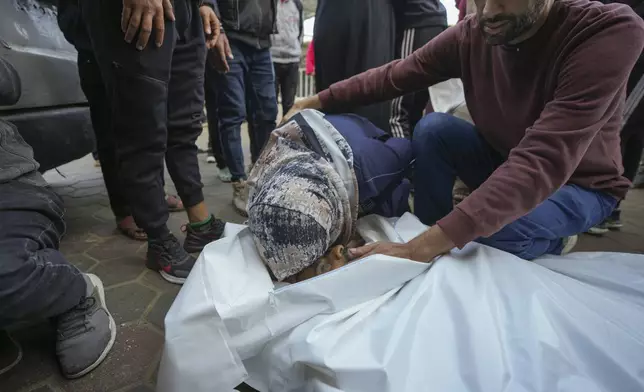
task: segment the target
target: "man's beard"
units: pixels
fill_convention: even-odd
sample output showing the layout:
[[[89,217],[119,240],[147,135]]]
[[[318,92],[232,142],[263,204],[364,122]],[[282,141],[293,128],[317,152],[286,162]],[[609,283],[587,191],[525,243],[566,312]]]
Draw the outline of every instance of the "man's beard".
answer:
[[[488,44],[493,45],[504,45],[508,44],[527,32],[532,28],[537,21],[539,12],[542,8],[538,2],[532,6],[529,10],[522,14],[518,15],[498,15],[493,18],[488,19],[479,17],[479,27]],[[488,24],[500,23],[498,22],[506,22],[501,31],[495,34],[490,34],[485,31],[485,26]]]

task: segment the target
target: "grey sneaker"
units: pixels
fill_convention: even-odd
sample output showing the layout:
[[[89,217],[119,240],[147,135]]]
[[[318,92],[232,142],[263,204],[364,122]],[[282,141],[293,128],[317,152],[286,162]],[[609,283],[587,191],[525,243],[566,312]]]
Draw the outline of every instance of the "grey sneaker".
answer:
[[[0,331],[0,375],[7,373],[17,365],[21,361],[23,354],[22,348],[19,344],[8,332]]]
[[[106,307],[104,290],[102,282],[95,274],[83,274],[87,285],[87,294],[78,305],[57,318],[57,333],[56,352],[63,375],[71,379],[82,377],[96,368],[105,358],[113,346],[116,335],[116,327],[115,322]]]
[[[233,205],[235,208],[242,216],[247,217],[248,215],[247,211],[248,195],[248,187],[246,181],[238,181],[232,183],[233,189]]]

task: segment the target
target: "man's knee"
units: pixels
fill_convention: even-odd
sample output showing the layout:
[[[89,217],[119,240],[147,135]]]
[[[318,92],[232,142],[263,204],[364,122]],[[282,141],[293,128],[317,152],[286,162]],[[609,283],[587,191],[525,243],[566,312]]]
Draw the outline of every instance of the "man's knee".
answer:
[[[414,130],[412,141],[412,146],[415,151],[422,150],[435,147],[444,136],[450,132],[453,127],[452,124],[454,117],[444,113],[438,113],[434,112],[426,115],[418,122]]]

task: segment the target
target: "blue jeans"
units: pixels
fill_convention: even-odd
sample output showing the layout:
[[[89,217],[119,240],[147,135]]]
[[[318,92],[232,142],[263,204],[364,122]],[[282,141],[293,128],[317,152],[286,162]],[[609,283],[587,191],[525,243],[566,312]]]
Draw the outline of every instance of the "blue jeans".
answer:
[[[431,225],[449,213],[453,209],[452,192],[455,178],[459,177],[470,189],[476,189],[507,159],[492,148],[470,123],[444,113],[432,113],[425,116],[415,128],[413,139],[413,149],[416,160],[414,177],[415,185],[415,213],[424,224]],[[563,248],[563,238],[583,232],[600,223],[611,213],[618,202],[615,198],[601,191],[595,191],[569,184],[562,187],[529,213],[504,227],[496,233],[486,238],[480,238],[476,241],[507,252],[527,260],[531,260],[545,254],[560,254]]]
[[[224,155],[232,176],[233,181],[246,178],[241,139],[241,125],[247,117],[247,100],[250,106],[248,116],[249,120],[253,124],[249,128],[250,138],[253,144],[251,148],[252,161],[255,161],[269,136],[276,126],[277,108],[274,80],[274,71],[269,49],[259,49],[231,40],[230,45],[234,59],[227,59],[231,70],[225,74],[218,74],[218,89],[220,136]]]

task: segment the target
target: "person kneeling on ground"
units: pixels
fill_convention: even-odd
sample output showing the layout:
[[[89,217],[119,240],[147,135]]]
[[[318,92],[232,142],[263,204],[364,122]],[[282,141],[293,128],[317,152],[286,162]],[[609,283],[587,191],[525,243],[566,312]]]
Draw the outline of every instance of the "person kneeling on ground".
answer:
[[[46,182],[38,171],[39,165],[33,158],[33,150],[23,139],[13,124],[0,120],[0,330],[22,321],[49,318],[55,323],[57,331],[56,351],[62,372],[67,378],[78,378],[90,372],[102,362],[112,347],[116,337],[116,325],[106,307],[104,290],[101,280],[95,275],[81,273],[77,268],[70,264],[58,250],[61,238],[65,231],[63,202],[57,194],[48,187]],[[0,105],[8,105],[16,103],[20,95],[20,87],[14,69],[0,58]],[[0,360],[0,374],[4,373],[19,362],[21,353],[18,349],[14,360]]]
[[[296,103],[292,112],[306,108],[334,111],[384,101],[453,78],[462,78],[466,98],[475,126],[449,115],[435,113],[425,116],[416,127],[412,143],[415,157],[415,213],[430,229],[406,244],[381,243],[350,250],[352,258],[381,254],[427,262],[457,246],[461,248],[471,241],[477,241],[530,260],[545,254],[565,254],[576,242],[576,235],[603,221],[626,194],[630,184],[622,175],[619,131],[623,113],[627,78],[644,46],[644,23],[628,6],[603,4],[586,0],[476,0],[477,14],[448,29],[410,56],[335,84],[315,96]],[[474,192],[454,208],[452,201],[452,189],[456,175]],[[610,60],[597,67],[593,60],[599,56]]]
[[[307,110],[295,116],[283,126],[272,133],[266,146],[250,174],[249,181],[248,225],[261,257],[276,280],[297,281],[312,277],[344,265],[348,260],[346,249],[353,237],[356,218],[368,214],[377,214],[387,217],[399,216],[408,211],[410,185],[405,176],[412,160],[411,141],[404,139],[392,138],[365,119],[356,115],[329,115],[325,117],[317,111]]]

